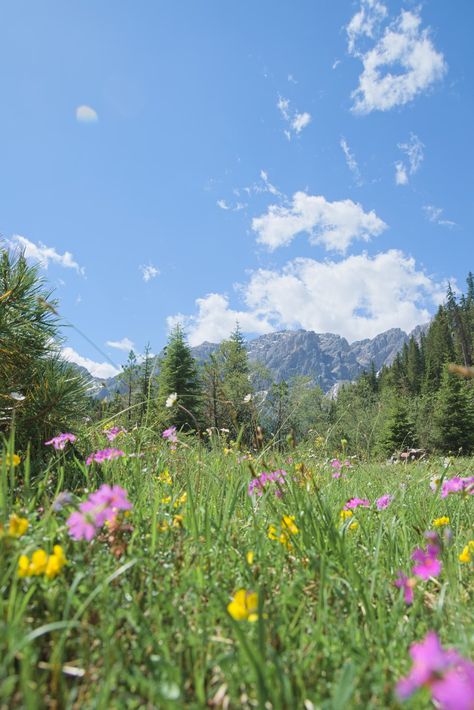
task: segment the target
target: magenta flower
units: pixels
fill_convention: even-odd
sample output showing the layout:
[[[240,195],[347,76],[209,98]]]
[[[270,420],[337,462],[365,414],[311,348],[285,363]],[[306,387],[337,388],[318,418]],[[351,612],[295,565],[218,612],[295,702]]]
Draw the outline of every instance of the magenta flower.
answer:
[[[392,502],[393,498],[390,494],[385,494],[376,500],[376,506],[378,510],[382,510],[387,508],[390,504]]]
[[[90,454],[86,461],[86,465],[90,465],[92,462],[101,463],[107,460],[112,460],[121,457],[125,456],[125,452],[121,450],[114,448],[107,448]]]
[[[439,575],[442,568],[442,562],[438,559],[439,549],[438,545],[428,544],[426,550],[418,547],[412,554],[412,560],[417,563],[412,567],[412,573],[425,580]]]
[[[404,599],[406,604],[412,604],[414,597],[414,588],[416,584],[416,579],[412,578],[408,578],[402,571],[398,571],[398,577],[394,583],[396,587],[404,590]]]
[[[405,699],[409,697],[417,690],[422,687],[428,688],[431,692],[433,699],[441,710],[471,710],[474,706],[474,664],[463,658],[453,649],[447,650],[443,649],[436,633],[430,630],[421,643],[411,644],[410,653],[413,663],[410,673],[397,684],[396,692],[401,699]]]
[[[74,443],[77,438],[74,434],[70,433],[61,433],[50,440],[44,443],[47,445],[52,445],[55,450],[63,450],[68,442]]]
[[[127,492],[118,485],[110,486],[104,483],[98,490],[90,494],[87,500],[83,502],[79,505],[79,510],[71,514],[66,522],[68,526],[70,536],[77,540],[82,539],[91,540],[99,529],[103,526],[106,521],[112,522],[119,511],[132,509],[132,505],[127,496]]]
[[[281,497],[283,492],[282,492],[281,488],[285,483],[285,478],[287,474],[286,470],[281,469],[270,473],[263,472],[259,474],[257,478],[253,479],[249,484],[248,489],[248,495],[250,496],[254,494],[261,496],[267,488],[269,484],[275,488],[274,492],[277,497]]]
[[[95,536],[97,529],[94,520],[84,513],[76,511],[71,514],[66,522],[69,529],[69,535],[76,540],[84,539],[90,541]]]
[[[448,479],[443,482],[441,492],[441,497],[446,498],[450,494],[459,492],[474,495],[474,477],[466,477],[462,478],[458,477],[453,477],[452,479]]]
[[[103,432],[106,436],[108,438],[109,442],[113,442],[116,437],[120,434],[123,433],[127,433],[125,429],[122,427],[116,426],[114,426],[107,429],[104,429]]]
[[[346,504],[343,509],[346,510],[355,509],[360,506],[363,507],[369,507],[371,502],[367,499],[363,499],[355,497],[355,498],[350,499]]]

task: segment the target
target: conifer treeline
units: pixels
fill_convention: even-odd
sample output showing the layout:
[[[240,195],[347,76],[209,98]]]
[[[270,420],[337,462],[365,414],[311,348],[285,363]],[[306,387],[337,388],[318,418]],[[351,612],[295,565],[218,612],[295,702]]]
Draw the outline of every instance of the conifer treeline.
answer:
[[[470,273],[467,280],[467,292],[458,298],[449,286],[446,298],[427,329],[409,340],[392,364],[377,372],[373,366],[354,383],[341,387],[336,399],[331,400],[306,377],[297,377],[288,382],[274,382],[270,372],[260,365],[249,363],[243,337],[238,327],[201,365],[194,360],[182,329],[176,326],[155,371],[148,349],[141,367],[132,352],[122,374],[128,390],[121,400],[104,406],[110,411],[126,403],[130,417],[142,421],[145,416],[158,427],[173,425],[185,431],[228,430],[230,438],[238,439],[249,445],[255,442],[256,426],[262,427],[266,441],[281,448],[288,442],[308,437],[324,441],[328,448],[337,448],[345,438],[351,451],[365,457],[385,456],[412,446],[445,453],[469,453],[474,447],[474,381],[463,380],[448,371],[448,363],[457,363],[468,367],[473,364],[474,342],[474,276]],[[166,399],[173,393],[177,394],[177,403],[167,408]]]

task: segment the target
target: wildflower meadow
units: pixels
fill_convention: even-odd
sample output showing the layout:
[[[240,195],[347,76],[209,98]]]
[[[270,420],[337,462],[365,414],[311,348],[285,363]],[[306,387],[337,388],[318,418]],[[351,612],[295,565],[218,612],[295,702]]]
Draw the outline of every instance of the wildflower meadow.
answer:
[[[5,444],[0,464],[0,708],[306,708],[444,708],[448,710],[471,710],[474,706],[474,465],[471,459],[432,459],[418,463],[391,465],[362,463],[342,443],[340,451],[329,451],[321,441],[311,441],[282,453],[266,448],[244,450],[225,433],[209,430],[200,440],[171,428],[158,435],[141,426],[129,431],[119,422],[106,422],[83,431],[61,432],[43,445],[52,455],[38,472],[28,454],[17,454],[13,437]]]

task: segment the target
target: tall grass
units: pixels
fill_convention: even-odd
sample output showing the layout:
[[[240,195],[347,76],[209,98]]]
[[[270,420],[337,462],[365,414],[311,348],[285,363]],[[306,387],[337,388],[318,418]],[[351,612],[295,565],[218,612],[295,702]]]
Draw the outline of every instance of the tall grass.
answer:
[[[429,488],[432,476],[472,475],[473,461],[457,461],[447,473],[440,462],[393,466],[355,464],[336,480],[324,453],[306,447],[287,456],[268,451],[249,461],[236,449],[226,454],[219,440],[206,446],[183,438],[175,451],[143,427],[116,440],[128,457],[86,468],[83,461],[92,448],[106,445],[100,435],[79,438],[74,452],[57,452],[43,473],[31,479],[27,457],[16,468],[5,450],[0,468],[0,521],[5,529],[0,539],[0,708],[299,708],[332,710],[399,707],[394,691],[397,680],[409,669],[408,646],[431,629],[466,656],[474,655],[473,565],[461,565],[457,557],[473,534],[473,497],[453,495],[443,500]],[[105,481],[123,486],[134,506],[119,530],[106,529],[91,542],[71,540],[65,522],[73,506]],[[451,519],[442,554],[443,566],[440,576],[417,584],[414,603],[408,607],[393,582],[399,569],[410,572],[412,550],[423,544],[434,519],[446,515]],[[62,545],[69,562],[55,579],[17,577],[18,557],[41,547],[50,552],[54,544]],[[255,473],[282,468],[289,473],[280,498],[272,487],[261,497],[249,497],[246,487]],[[237,589],[258,592],[258,622],[235,621],[226,608]],[[268,537],[269,525],[280,526],[283,515],[295,516],[298,533],[289,537],[291,547]],[[354,495],[371,500],[371,508],[354,510],[354,516],[343,523],[339,512]],[[9,517],[14,512],[29,519],[28,532],[16,539],[7,534]],[[57,495],[65,489],[73,493],[73,504],[56,511]],[[386,492],[394,497],[388,509],[378,511],[372,503]],[[427,708],[427,697],[422,693],[406,704],[411,708]]]

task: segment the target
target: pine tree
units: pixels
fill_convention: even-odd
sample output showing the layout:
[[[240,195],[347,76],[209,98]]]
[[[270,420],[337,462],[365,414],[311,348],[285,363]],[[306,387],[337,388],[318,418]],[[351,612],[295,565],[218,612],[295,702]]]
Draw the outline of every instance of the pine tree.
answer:
[[[228,340],[222,342],[219,349],[219,354],[222,364],[222,386],[227,417],[227,426],[235,436],[242,434],[248,442],[251,436],[252,411],[248,399],[252,397],[253,389],[250,380],[250,368],[244,339],[237,322],[235,329]]]
[[[446,365],[443,371],[440,389],[437,394],[434,421],[435,428],[434,435],[434,443],[437,449],[444,453],[461,451],[465,454],[469,453],[474,445],[474,424],[472,406],[470,399],[472,395],[468,385],[456,375],[449,372]]]
[[[171,333],[161,359],[158,380],[158,403],[160,419],[165,425],[174,424],[178,429],[195,430],[200,428],[202,402],[202,390],[196,362],[193,357],[181,326],[178,324]],[[176,393],[178,402],[170,408],[166,407],[166,402],[169,396]]]
[[[139,380],[139,373],[137,357],[133,350],[130,350],[126,364],[122,366],[122,371],[120,378],[125,385],[126,389],[125,395],[126,400],[128,424],[131,425],[132,421],[135,421],[137,417],[137,413],[133,411],[132,406],[134,403]]]
[[[415,425],[409,409],[409,403],[407,399],[394,392],[386,393],[384,405],[385,412],[384,421],[380,428],[378,438],[378,449],[381,454],[386,455],[392,454],[406,448],[410,448],[416,445]]]

